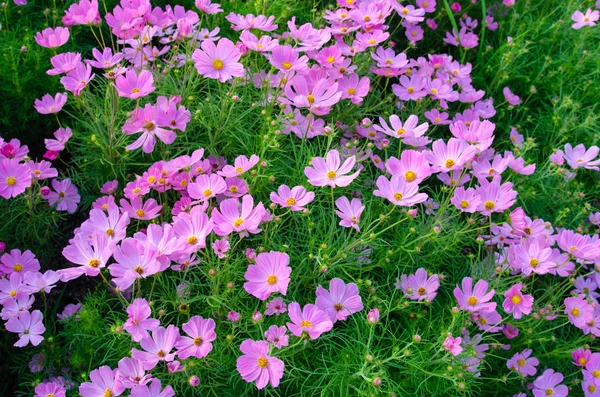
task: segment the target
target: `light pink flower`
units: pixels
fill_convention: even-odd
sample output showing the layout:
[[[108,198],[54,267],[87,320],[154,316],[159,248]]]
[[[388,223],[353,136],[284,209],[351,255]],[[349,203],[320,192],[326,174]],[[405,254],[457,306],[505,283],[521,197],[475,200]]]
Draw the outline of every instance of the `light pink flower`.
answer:
[[[151,71],[144,69],[138,74],[133,70],[129,69],[125,74],[118,77],[115,82],[116,90],[119,96],[131,99],[135,99],[146,96],[151,93],[156,89],[153,84],[154,82],[153,75]]]
[[[307,192],[305,188],[301,186],[296,186],[291,189],[286,185],[280,185],[277,193],[271,191],[270,198],[271,202],[279,205],[284,208],[290,208],[291,211],[300,211],[306,209],[303,207],[314,200],[314,192]]]
[[[49,94],[45,94],[41,100],[37,98],[34,102],[34,106],[37,112],[41,114],[46,114],[57,113],[62,109],[68,98],[66,93],[58,93],[53,97]]]
[[[254,341],[249,339],[242,342],[240,349],[243,354],[237,360],[236,366],[239,373],[246,382],[251,382],[256,381],[256,387],[262,390],[269,382],[275,389],[278,385],[283,376],[284,368],[284,362],[279,359],[268,355],[269,349],[269,343],[266,341]]]
[[[323,333],[327,332],[332,329],[333,323],[326,312],[319,309],[316,305],[310,304],[305,305],[302,310],[297,302],[293,302],[288,305],[288,313],[292,322],[288,322],[287,326],[291,333],[300,337],[305,333],[312,339],[316,339]]]
[[[352,169],[356,162],[355,156],[351,156],[340,165],[340,156],[338,150],[330,150],[327,155],[326,160],[320,157],[316,157],[312,159],[312,166],[306,167],[304,172],[308,179],[308,182],[315,186],[330,186],[334,188],[337,186],[344,187],[349,185],[359,174],[360,170],[352,174],[346,176]]]
[[[54,29],[50,28],[47,28],[40,32],[36,33],[35,38],[36,43],[42,47],[51,48],[56,48],[61,46],[66,43],[69,39],[70,34],[68,28],[58,26]]]
[[[116,375],[118,370],[113,370],[107,366],[103,366],[90,372],[90,378],[91,382],[84,382],[79,387],[79,393],[84,397],[118,396],[122,394],[125,388]]]
[[[249,266],[244,276],[247,281],[244,285],[244,289],[250,294],[262,300],[268,299],[271,294],[279,291],[282,295],[286,295],[288,285],[290,281],[290,275],[292,270],[289,264],[289,256],[285,253],[274,251],[271,252],[258,254],[256,258],[256,264]]]
[[[212,341],[216,340],[215,327],[215,322],[211,319],[205,319],[200,316],[194,316],[187,322],[182,325],[182,329],[186,334],[188,336],[180,336],[180,337],[175,346],[177,350],[177,355],[181,360],[190,357],[202,358],[207,356],[212,349]]]
[[[137,349],[132,349],[132,357],[139,360],[143,363],[145,370],[151,370],[161,361],[172,362],[175,357],[175,353],[171,353],[180,336],[179,333],[179,329],[175,325],[170,325],[166,328],[159,326],[156,330],[152,331],[152,337],[146,336],[141,340],[140,344],[144,352]]]
[[[21,312],[16,316],[9,319],[5,325],[6,330],[10,332],[19,334],[19,340],[13,346],[19,347],[23,347],[31,343],[34,347],[40,344],[44,338],[42,334],[46,331],[42,321],[42,314],[38,309],[30,313],[27,311]]]
[[[599,18],[600,20],[600,11],[588,8],[585,14],[578,10],[574,12],[571,18],[575,23],[572,26],[572,28],[578,30],[585,26],[595,26]]]
[[[404,176],[396,175],[392,176],[391,181],[382,175],[376,180],[377,189],[372,193],[376,196],[388,199],[391,202],[396,205],[403,206],[411,206],[422,202],[426,200],[428,196],[424,193],[418,193],[418,184],[407,182]]]
[[[208,78],[217,79],[221,82],[225,82],[233,77],[242,77],[246,74],[243,65],[239,62],[241,55],[239,49],[235,46],[231,40],[225,38],[221,38],[216,45],[210,40],[204,40],[201,44],[201,49],[196,49],[192,55],[192,59],[195,63],[198,73]]]
[[[317,288],[316,295],[316,306],[320,309],[326,312],[332,322],[345,321],[349,315],[360,311],[364,308],[357,285],[353,283],[344,284],[344,281],[338,278],[335,278],[330,281],[329,290],[325,290],[320,284]]]

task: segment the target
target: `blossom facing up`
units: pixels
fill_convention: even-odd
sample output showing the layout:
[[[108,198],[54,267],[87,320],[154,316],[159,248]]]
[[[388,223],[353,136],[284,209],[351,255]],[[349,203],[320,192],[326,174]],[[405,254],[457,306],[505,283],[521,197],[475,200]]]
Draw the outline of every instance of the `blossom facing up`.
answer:
[[[511,313],[515,319],[520,319],[523,314],[527,315],[531,313],[534,299],[532,295],[525,295],[520,291],[524,287],[523,284],[515,284],[508,289],[504,294],[505,299],[503,303],[503,308],[507,313]]]
[[[90,382],[84,382],[79,387],[79,393],[84,397],[111,396],[118,396],[123,393],[125,387],[117,377],[117,370],[114,370],[107,366],[103,366],[90,372]]]
[[[133,70],[129,69],[124,75],[117,77],[115,84],[116,89],[119,96],[131,99],[135,99],[146,96],[156,90],[153,84],[154,79],[151,71],[144,69],[138,74]]]
[[[390,181],[385,176],[381,175],[376,181],[377,189],[372,193],[375,195],[386,199],[396,205],[403,206],[411,206],[425,201],[428,197],[428,195],[424,193],[418,193],[418,184],[407,182],[405,178],[399,175],[393,175]]]
[[[18,347],[23,347],[31,343],[34,347],[40,344],[44,338],[42,334],[46,331],[42,321],[42,314],[40,310],[35,310],[32,312],[24,311],[9,319],[8,320],[5,325],[6,330],[13,333],[17,333],[19,336],[19,340],[13,344]]]
[[[327,153],[326,159],[319,157],[313,158],[311,162],[312,166],[306,167],[304,172],[308,179],[308,182],[315,186],[343,187],[347,186],[359,175],[360,171],[347,175],[352,169],[357,161],[354,155],[350,157],[341,164],[339,152],[336,150],[332,150]]]
[[[326,312],[332,322],[345,321],[349,315],[361,311],[364,307],[356,283],[344,283],[344,281],[338,278],[335,278],[330,281],[329,290],[324,289],[320,284],[316,292],[316,306],[320,309]]]
[[[533,382],[533,393],[535,397],[545,397],[549,396],[558,397],[566,397],[568,394],[568,387],[564,385],[560,385],[564,378],[564,376],[560,373],[556,372],[552,369],[548,369]]]
[[[217,79],[223,83],[235,77],[243,77],[245,73],[244,67],[239,61],[241,57],[241,53],[231,40],[225,38],[221,38],[216,45],[210,40],[204,40],[201,44],[201,49],[196,49],[192,55],[192,59],[195,63],[198,73],[208,78]]]
[[[415,273],[407,276],[403,274],[399,282],[400,287],[409,299],[420,301],[425,300],[430,303],[437,295],[437,291],[440,285],[438,274],[433,274],[430,278],[425,268],[419,268]],[[398,284],[396,284],[397,288]]]
[[[301,186],[296,186],[291,189],[286,185],[280,185],[277,192],[271,192],[270,197],[271,202],[279,205],[284,208],[290,208],[291,211],[300,211],[306,209],[303,207],[314,200],[314,192],[307,192],[305,188]]]
[[[19,163],[19,161],[15,158],[11,159],[5,158],[0,160],[0,196],[6,199],[17,196],[23,193],[27,188],[31,186],[32,179],[31,170],[27,165]]]
[[[212,341],[216,340],[215,325],[214,319],[205,319],[200,316],[193,316],[188,322],[182,325],[182,329],[187,336],[180,336],[175,346],[177,350],[177,356],[181,359],[185,359],[192,356],[198,358],[202,358],[208,355],[212,349]]]
[[[267,331],[265,331],[264,336],[270,343],[272,343],[275,348],[280,349],[283,347],[288,346],[289,342],[289,335],[287,335],[287,328],[284,326],[279,327],[276,325],[271,325]]]
[[[442,346],[446,351],[450,352],[453,356],[457,356],[465,350],[461,347],[462,342],[462,338],[460,337],[455,338],[450,335],[443,341]]]
[[[506,364],[508,368],[518,373],[522,376],[531,376],[535,375],[537,371],[536,366],[539,365],[539,360],[534,357],[529,357],[532,353],[532,349],[528,349],[516,354],[510,359],[508,360]]]
[[[57,93],[53,98],[50,94],[46,94],[40,99],[35,99],[34,106],[37,112],[41,114],[49,114],[56,113],[60,112],[67,101],[67,93]]]
[[[140,343],[141,347],[144,351],[139,350],[134,348],[132,351],[132,357],[139,360],[143,363],[145,370],[151,370],[161,361],[170,362],[174,360],[176,354],[171,352],[175,346],[180,336],[178,327],[170,324],[167,328],[159,327],[156,330],[152,331],[152,336],[148,335],[143,338]]]
[[[244,276],[247,281],[244,285],[244,289],[250,294],[261,300],[267,300],[272,293],[279,292],[283,295],[286,295],[288,285],[290,281],[290,275],[292,270],[289,264],[289,256],[285,253],[274,251],[259,254],[256,258],[256,264],[250,265]]]
[[[585,26],[595,26],[597,21],[600,19],[600,11],[588,8],[585,14],[578,10],[574,12],[571,18],[574,22],[572,25],[572,29],[578,30]]]
[[[469,277],[465,277],[462,281],[460,289],[457,284],[453,292],[458,302],[461,309],[471,312],[481,312],[494,311],[496,307],[496,303],[490,301],[494,295],[494,291],[493,289],[488,292],[488,283],[484,280],[479,280],[473,287],[473,280]]]
[[[284,362],[276,357],[269,356],[269,342],[265,341],[254,341],[249,339],[242,342],[240,346],[240,351],[244,354],[237,359],[236,367],[242,378],[247,382],[256,382],[257,389],[262,389],[270,383],[272,387],[276,388],[283,376],[284,368]]]

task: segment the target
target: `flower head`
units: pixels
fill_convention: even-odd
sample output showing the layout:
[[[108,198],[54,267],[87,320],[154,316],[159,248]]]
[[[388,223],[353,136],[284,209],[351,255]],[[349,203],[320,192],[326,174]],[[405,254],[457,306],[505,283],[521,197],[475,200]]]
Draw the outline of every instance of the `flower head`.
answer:
[[[284,364],[282,360],[268,355],[269,349],[269,343],[266,341],[261,341],[245,340],[240,346],[240,350],[244,354],[237,359],[236,367],[239,373],[246,382],[252,382],[256,381],[256,387],[262,390],[269,382],[275,389],[278,385],[283,376],[284,368]]]
[[[283,295],[286,295],[288,285],[290,281],[290,275],[292,270],[289,264],[289,256],[285,253],[274,251],[257,255],[255,265],[250,265],[244,276],[247,281],[244,285],[244,289],[250,294],[262,300],[266,300],[273,292],[279,292]]]

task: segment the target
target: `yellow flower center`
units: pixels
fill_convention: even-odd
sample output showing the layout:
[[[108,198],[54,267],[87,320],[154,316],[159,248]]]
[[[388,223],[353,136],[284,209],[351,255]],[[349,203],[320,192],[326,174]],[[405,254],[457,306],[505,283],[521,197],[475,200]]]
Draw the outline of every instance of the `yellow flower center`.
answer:
[[[291,64],[293,63],[287,62],[283,62],[282,65],[283,68],[287,70],[291,69],[293,65]]]
[[[402,200],[403,196],[402,193],[398,192],[396,192],[393,196],[396,201],[398,201]]]
[[[405,173],[405,177],[406,181],[411,182],[415,180],[417,176],[415,172],[409,170]]]
[[[578,359],[578,363],[581,365],[583,365],[587,364],[587,359],[585,357],[581,357]]]
[[[266,368],[268,366],[268,362],[266,358],[262,357],[261,356],[258,360],[258,366],[261,368]]]
[[[157,353],[157,356],[161,358],[163,358],[167,355],[166,354],[163,350],[159,350]]]
[[[103,394],[103,397],[113,397],[113,394],[111,390],[110,389],[106,389]]]
[[[13,186],[15,185],[17,181],[15,177],[11,176],[10,175],[7,179],[6,177],[6,184],[9,186]]]
[[[593,393],[597,390],[596,386],[592,385],[589,385],[588,390],[592,393]]]
[[[204,197],[208,197],[212,195],[213,193],[210,189],[206,189],[203,193]]]
[[[474,296],[470,296],[467,301],[468,304],[472,306],[476,305],[478,302],[477,298]]]
[[[580,314],[580,309],[576,308],[573,308],[571,312],[571,313],[574,317],[578,317]]]
[[[289,198],[285,201],[287,205],[288,205],[292,206],[296,204],[296,200],[293,198],[291,197]]]
[[[236,173],[241,173],[243,172],[243,168],[241,167],[237,167],[235,170]]]
[[[195,236],[190,236],[187,241],[191,245],[195,245],[198,241],[197,237]]]
[[[23,269],[22,265],[18,263],[17,263],[13,266],[13,270],[16,272],[21,272]]]
[[[373,39],[369,39],[368,42],[369,44],[374,45],[376,42],[377,41]]]
[[[154,176],[150,176],[147,178],[147,182],[151,184],[155,182],[156,181],[156,177]]]
[[[201,337],[198,337],[194,338],[193,342],[195,346],[199,346],[203,343],[203,339]]]
[[[403,128],[401,128],[396,131],[396,132],[398,136],[400,136],[405,132],[407,131]]]
[[[11,290],[9,294],[10,296],[14,298],[17,294],[17,290]]]
[[[223,69],[224,65],[223,61],[219,59],[217,59],[213,61],[213,67],[215,70],[219,70]]]
[[[600,378],[600,370],[597,369],[593,371],[592,374],[594,378]]]
[[[529,262],[531,266],[535,268],[536,267],[539,265],[539,260],[538,260],[534,258],[530,259],[530,262]]]
[[[409,14],[409,11],[405,8],[403,8],[401,12],[402,14],[407,15]]]
[[[438,94],[440,92],[435,88],[431,88],[431,92],[434,94]]]
[[[230,185],[229,191],[232,193],[236,193],[238,191],[238,187],[234,185],[232,185],[231,187]]]
[[[133,88],[132,90],[132,94],[134,93],[138,93],[142,91],[140,89],[136,87],[137,88]]]
[[[463,208],[468,208],[469,206],[469,202],[467,200],[463,200],[460,202],[460,206]]]
[[[408,87],[407,89],[408,93],[414,93],[415,91],[414,87]]]
[[[267,277],[267,282],[269,285],[273,285],[277,283],[277,277],[275,275],[271,275]]]
[[[426,289],[423,287],[419,287],[417,291],[419,295],[423,295],[426,294]]]
[[[337,174],[336,171],[331,170],[327,172],[327,178],[332,180],[332,179],[336,178]]]
[[[310,321],[304,320],[303,320],[300,325],[302,327],[312,327],[313,325]]]
[[[495,203],[491,201],[486,201],[484,204],[485,209],[488,210],[493,210],[495,207]]]
[[[310,104],[314,104],[315,100],[315,97],[311,95],[309,95],[305,98],[307,98],[307,100]]]
[[[450,168],[454,166],[455,165],[455,161],[452,159],[447,159],[445,163],[445,167],[448,168]]]
[[[350,95],[354,95],[356,93],[356,89],[354,88],[349,88],[347,91],[348,94]]]
[[[143,210],[139,209],[135,211],[135,213],[138,217],[142,217],[146,214],[145,213]]]
[[[141,265],[137,265],[134,269],[134,271],[140,275],[142,275],[144,272],[143,266],[142,268]]]
[[[327,58],[327,62],[329,63],[333,63],[335,60],[336,59],[332,56],[330,56]]]
[[[106,235],[110,237],[113,237],[114,235],[114,230],[110,228],[106,230]]]
[[[548,396],[553,396],[555,394],[553,389],[548,388],[547,390],[546,388],[545,395]]]
[[[520,296],[519,295],[515,295],[511,297],[511,302],[516,305],[520,304],[522,300]]]
[[[240,226],[243,222],[244,220],[241,218],[237,218],[234,222],[234,227],[240,227]]]
[[[517,362],[520,367],[523,367],[526,363],[526,361],[525,360],[521,358],[521,360],[520,358]]]
[[[92,268],[96,268],[98,267],[100,263],[99,260],[94,258],[89,261],[88,266]]]

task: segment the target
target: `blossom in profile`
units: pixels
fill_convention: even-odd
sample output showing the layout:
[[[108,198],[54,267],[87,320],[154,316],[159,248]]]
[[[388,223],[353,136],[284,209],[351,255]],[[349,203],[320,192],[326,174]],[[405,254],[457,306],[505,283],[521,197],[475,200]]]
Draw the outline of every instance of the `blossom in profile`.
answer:
[[[79,0],[79,2],[71,5],[65,12],[62,21],[65,26],[84,25],[97,25],[101,23],[101,17],[98,8],[98,0]]]
[[[24,347],[30,343],[34,346],[39,345],[44,338],[42,334],[46,331],[42,321],[42,314],[40,310],[35,310],[32,312],[25,311],[18,313],[15,317],[9,318],[5,325],[6,330],[13,333],[17,333],[19,336],[19,340],[13,344],[18,347]]]
[[[80,196],[77,187],[71,183],[69,178],[60,181],[53,179],[51,183],[53,191],[50,191],[46,197],[50,206],[56,206],[56,211],[65,211],[69,213],[73,213],[75,212],[80,201]]]
[[[376,182],[377,189],[372,193],[376,196],[384,198],[396,205],[403,206],[411,206],[425,201],[429,197],[424,193],[418,193],[418,184],[407,182],[404,176],[396,175],[391,176],[393,177],[389,181],[385,176],[381,175]]]
[[[285,253],[274,251],[259,254],[256,258],[256,264],[250,265],[249,266],[244,276],[247,281],[244,285],[244,289],[250,294],[261,300],[267,300],[272,293],[279,292],[283,295],[286,295],[292,269],[289,265],[289,256]]]
[[[245,155],[241,155],[236,158],[233,165],[228,164],[224,166],[222,170],[218,171],[218,175],[229,178],[236,177],[241,175],[253,168],[260,160],[259,156],[252,154],[249,159]]]
[[[437,291],[440,285],[438,274],[433,274],[430,278],[425,268],[419,268],[414,274],[402,275],[399,282],[396,286],[399,286],[409,299],[420,301],[424,300],[431,302],[437,295]]]
[[[333,323],[326,312],[319,309],[315,304],[306,304],[302,310],[298,302],[293,302],[288,305],[288,313],[292,322],[288,322],[287,326],[291,333],[300,337],[305,333],[312,339],[316,339],[323,333],[330,331],[333,327]]]
[[[344,283],[344,281],[338,278],[335,278],[330,281],[329,290],[325,289],[319,285],[316,292],[316,306],[320,309],[326,312],[332,322],[341,321],[345,321],[349,315],[361,311],[364,307],[356,283]]]
[[[566,397],[569,393],[568,387],[560,384],[563,381],[564,377],[560,372],[556,372],[552,369],[548,369],[533,382],[533,393],[535,397],[545,397],[549,396],[558,397]]]
[[[152,331],[152,336],[146,336],[141,340],[140,344],[143,351],[136,349],[132,349],[132,357],[139,360],[143,363],[145,370],[151,370],[161,361],[169,362],[173,361],[175,357],[175,353],[172,351],[180,336],[179,333],[179,328],[173,325],[169,325],[167,328],[159,327],[156,330]]]
[[[336,208],[336,213],[341,220],[338,224],[344,227],[351,227],[358,231],[360,231],[359,223],[360,217],[365,208],[360,199],[354,197],[351,202],[347,197],[343,196],[335,201]]]
[[[160,324],[159,320],[150,317],[151,315],[151,309],[146,299],[140,298],[136,298],[132,304],[127,307],[126,311],[128,315],[128,319],[123,326],[126,332],[132,335],[132,339],[136,342],[141,341],[144,337],[149,336],[148,331],[152,331],[157,330]]]
[[[595,26],[599,18],[600,20],[600,11],[588,8],[585,14],[578,10],[574,12],[571,18],[575,23],[572,26],[573,29],[578,30],[585,26]]]
[[[269,342],[265,341],[254,341],[249,339],[242,342],[240,346],[240,351],[244,354],[237,359],[236,367],[242,378],[247,382],[252,382],[256,381],[256,387],[261,390],[270,383],[272,387],[276,388],[283,376],[284,368],[284,362],[276,357],[269,356]]]
[[[63,45],[68,41],[70,36],[68,28],[58,26],[60,27],[53,28],[47,28],[40,32],[37,32],[35,36],[35,40],[37,44],[43,47],[50,48],[55,48],[59,47]]]
[[[58,93],[53,97],[49,94],[45,94],[41,100],[37,98],[34,102],[34,106],[37,112],[41,114],[49,114],[56,113],[62,110],[63,107],[67,101],[67,93]]]
[[[87,65],[81,62],[77,64],[78,65],[59,80],[63,85],[66,90],[73,93],[75,96],[79,96],[81,92],[95,76],[92,72],[92,68],[88,63]]]
[[[453,293],[458,302],[461,309],[471,312],[479,312],[494,311],[496,307],[496,302],[490,302],[494,295],[494,291],[493,289],[488,292],[488,283],[484,280],[479,280],[473,287],[473,280],[469,276],[462,279],[461,287],[456,286]]]
[[[121,75],[116,79],[115,84],[116,90],[119,96],[131,99],[135,99],[146,96],[156,90],[153,84],[154,80],[152,72],[146,69],[142,70],[139,74],[130,68],[124,75]]]
[[[327,153],[326,159],[319,157],[314,157],[311,162],[312,166],[306,167],[304,172],[308,179],[308,182],[315,186],[346,187],[359,175],[360,170],[348,175],[356,163],[356,159],[353,154],[340,165],[340,156],[338,150],[332,150]]]
[[[89,376],[91,382],[84,382],[79,387],[79,392],[83,397],[112,396],[119,396],[126,389],[117,376],[117,370],[114,370],[107,366],[103,366],[90,372]]]
[[[264,336],[270,343],[272,343],[275,348],[280,349],[283,347],[288,346],[289,342],[289,335],[287,335],[287,328],[284,326],[279,327],[276,325],[271,325],[267,331],[265,331]]]
[[[224,11],[220,8],[220,5],[216,3],[212,3],[212,1],[210,0],[195,0],[195,4],[197,8],[205,13],[210,15],[219,13]]]
[[[50,396],[59,397],[65,397],[65,389],[62,385],[55,381],[51,381],[49,382],[44,382],[37,385],[35,389],[35,393],[34,397],[46,397]]]
[[[23,193],[27,188],[31,186],[32,177],[30,168],[26,165],[21,163],[16,159],[3,158],[5,159],[0,160],[0,196],[6,199],[17,196]]]
[[[190,320],[182,325],[182,329],[186,335],[181,335],[175,346],[177,350],[177,356],[181,359],[185,359],[189,357],[203,358],[209,354],[212,349],[212,341],[216,340],[215,327],[215,322],[211,319],[205,319],[200,316],[193,316]]]
[[[252,14],[243,15],[232,12],[224,18],[232,23],[231,28],[237,31],[243,30],[256,29],[263,31],[272,31],[277,29],[278,25],[273,23],[276,17],[272,16],[267,17],[263,15],[258,15],[256,16]]]
[[[175,392],[172,387],[168,384],[163,390],[161,382],[159,379],[154,378],[149,385],[142,385],[134,387],[131,391],[130,397],[171,397],[175,396]]]
[[[457,356],[465,350],[461,347],[462,342],[462,338],[460,337],[455,338],[450,335],[443,341],[442,346],[443,348],[448,351],[454,356]]]
[[[210,40],[204,40],[201,44],[201,49],[196,49],[192,55],[192,59],[195,63],[198,73],[208,78],[217,79],[221,82],[225,82],[235,77],[242,77],[246,74],[243,66],[240,62],[241,54],[238,48],[234,45],[232,41],[226,38],[221,38],[216,45]]]
[[[597,146],[591,146],[587,151],[583,144],[580,144],[574,147],[568,142],[565,146],[564,156],[567,162],[573,169],[584,168],[599,171],[600,159],[595,160],[600,150]]]
[[[529,357],[532,353],[532,349],[525,349],[524,351],[515,354],[512,358],[508,360],[506,364],[508,368],[518,373],[523,376],[531,376],[535,375],[537,371],[536,366],[539,365],[539,360],[534,357]]]
[[[314,192],[307,192],[305,188],[301,186],[296,186],[291,189],[286,185],[280,185],[277,192],[271,192],[270,197],[271,202],[279,205],[284,208],[290,208],[291,211],[301,211],[306,208],[303,207],[313,201],[314,197]]]
[[[513,94],[508,86],[507,86],[503,88],[503,93],[506,100],[510,105],[515,106],[521,104],[521,100],[519,96]]]

